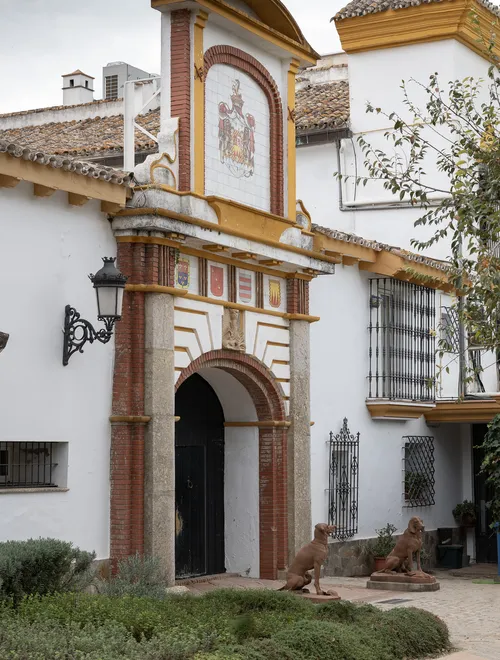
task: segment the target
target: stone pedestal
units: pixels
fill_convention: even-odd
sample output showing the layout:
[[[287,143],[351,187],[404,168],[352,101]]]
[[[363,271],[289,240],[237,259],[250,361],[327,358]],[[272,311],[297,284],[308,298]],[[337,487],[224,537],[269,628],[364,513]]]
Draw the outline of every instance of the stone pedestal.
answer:
[[[337,593],[333,591],[327,595],[319,595],[311,593],[301,593],[300,596],[304,599],[316,604],[328,603],[329,602],[341,600],[341,597]]]
[[[367,588],[385,590],[415,592],[436,591],[440,589],[440,585],[437,581],[435,577],[421,571],[417,571],[410,573],[390,573],[376,572],[372,574],[367,582]]]

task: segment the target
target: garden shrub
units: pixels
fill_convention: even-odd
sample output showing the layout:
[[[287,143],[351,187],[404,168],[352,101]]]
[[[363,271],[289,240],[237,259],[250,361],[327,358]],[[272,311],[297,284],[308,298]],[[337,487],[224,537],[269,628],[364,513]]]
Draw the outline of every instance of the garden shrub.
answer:
[[[43,595],[51,593],[82,589],[89,585],[93,577],[91,567],[96,554],[87,552],[74,547],[69,542],[53,539],[43,538],[24,541],[9,541],[0,543],[0,598],[11,598],[16,605],[26,594],[38,594]]]
[[[386,637],[389,643],[394,645],[394,653],[408,659],[426,657],[434,654],[438,651],[447,651],[450,647],[449,634],[446,624],[438,617],[429,612],[415,608],[395,608],[383,613],[383,617],[378,625],[380,633]]]
[[[393,656],[387,648],[383,636],[374,634],[374,630],[366,629],[360,625],[348,625],[344,623],[323,621],[310,621],[305,625],[299,621],[276,633],[272,639],[280,646],[297,650],[309,660],[400,660],[405,656]]]
[[[158,599],[162,599],[166,596],[165,585],[165,577],[158,558],[136,554],[125,559],[119,562],[118,567],[117,574],[108,580],[99,583],[98,588],[99,592],[111,596],[122,596],[127,595],[141,597],[149,597]]]
[[[0,617],[9,623],[0,630],[0,658],[7,657],[11,660],[195,660],[396,660],[427,657],[449,649],[448,629],[436,616],[421,610],[398,608],[385,612],[370,605],[358,605],[344,601],[317,606],[296,596],[277,592],[221,590],[200,597],[169,595],[161,599],[96,595],[85,593],[67,593],[27,597],[15,608],[0,604]],[[16,652],[8,655],[5,650],[12,648]]]

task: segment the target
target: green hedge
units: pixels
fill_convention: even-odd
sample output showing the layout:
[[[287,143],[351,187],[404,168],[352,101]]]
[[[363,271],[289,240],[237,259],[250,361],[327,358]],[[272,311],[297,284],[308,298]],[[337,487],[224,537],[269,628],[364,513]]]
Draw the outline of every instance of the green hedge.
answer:
[[[17,608],[3,606],[0,630],[0,656],[15,660],[161,660],[396,660],[427,657],[446,651],[449,647],[448,632],[443,622],[425,611],[400,608],[385,612],[369,605],[359,606],[343,601],[317,607],[291,594],[259,590],[253,591],[219,590],[198,598],[190,595],[168,596],[162,600],[130,596],[116,597],[78,593],[68,593],[25,598]]]
[[[94,553],[85,552],[73,547],[71,543],[53,539],[45,539],[39,538],[26,541],[9,541],[0,543],[0,599],[11,599],[17,604],[25,595],[32,594],[46,595],[46,594],[84,588],[91,580],[90,568],[95,557]]]

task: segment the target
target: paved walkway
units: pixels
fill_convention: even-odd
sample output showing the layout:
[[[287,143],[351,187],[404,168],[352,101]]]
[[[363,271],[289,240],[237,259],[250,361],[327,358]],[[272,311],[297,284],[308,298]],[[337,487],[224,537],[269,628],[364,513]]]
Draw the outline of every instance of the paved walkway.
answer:
[[[441,587],[440,591],[424,593],[411,593],[370,590],[366,590],[366,578],[324,578],[321,585],[325,588],[334,588],[342,598],[350,601],[371,603],[385,610],[395,607],[417,607],[428,610],[441,617],[448,625],[453,645],[462,652],[455,655],[447,656],[448,660],[500,660],[500,585],[475,584],[469,579],[452,577],[448,574],[437,574]],[[226,576],[216,579],[191,583],[186,586],[194,593],[202,593],[218,588],[232,588],[243,589],[266,588],[276,589],[282,586],[284,582],[278,582]],[[397,598],[397,602],[386,603]]]

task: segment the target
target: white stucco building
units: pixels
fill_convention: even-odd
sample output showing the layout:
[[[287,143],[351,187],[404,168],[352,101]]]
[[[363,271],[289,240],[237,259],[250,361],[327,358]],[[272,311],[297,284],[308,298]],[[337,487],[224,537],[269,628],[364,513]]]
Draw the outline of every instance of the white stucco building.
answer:
[[[387,128],[380,117],[365,114],[366,100],[390,110],[402,108],[401,78],[425,79],[437,66],[445,79],[484,74],[487,65],[465,31],[467,10],[464,0],[418,5],[395,10],[355,0],[335,19],[345,52],[319,58],[279,0],[231,4],[153,0],[161,14],[162,78],[133,88],[133,112],[141,113],[152,92],[162,89],[138,122],[148,133],[135,134],[136,165],[133,183],[124,173],[71,160],[68,155],[99,163],[123,164],[123,101],[111,100],[0,117],[0,225],[3,237],[0,270],[5,280],[20,267],[12,245],[25,235],[30,257],[20,270],[26,286],[4,298],[0,326],[11,338],[0,358],[0,496],[3,539],[46,535],[67,539],[112,561],[140,551],[160,556],[171,582],[177,577],[230,571],[263,578],[281,576],[297,548],[310,537],[313,524],[328,520],[338,526],[325,571],[352,575],[366,569],[359,547],[389,521],[403,531],[414,512],[425,520],[428,547],[434,548],[441,528],[460,538],[451,510],[464,499],[475,499],[480,511],[477,530],[468,530],[464,553],[479,561],[494,559],[487,537],[484,484],[474,479],[478,460],[472,449],[499,408],[496,364],[483,355],[483,398],[459,402],[457,357],[445,356],[451,372],[434,383],[436,340],[444,317],[451,321],[451,291],[446,272],[447,247],[441,244],[424,256],[410,251],[418,210],[394,200],[381,186],[338,185],[333,173],[360,174],[364,163],[355,142],[360,133],[377,143]],[[94,324],[96,298],[86,277],[104,256],[115,257],[127,278],[122,315],[108,344],[88,345],[63,368],[61,328],[68,303]],[[454,33],[443,32],[442,13],[458,17]],[[432,40],[420,26],[428,20],[434,27]],[[35,454],[44,467],[31,474]],[[341,436],[345,419],[352,437]]]

